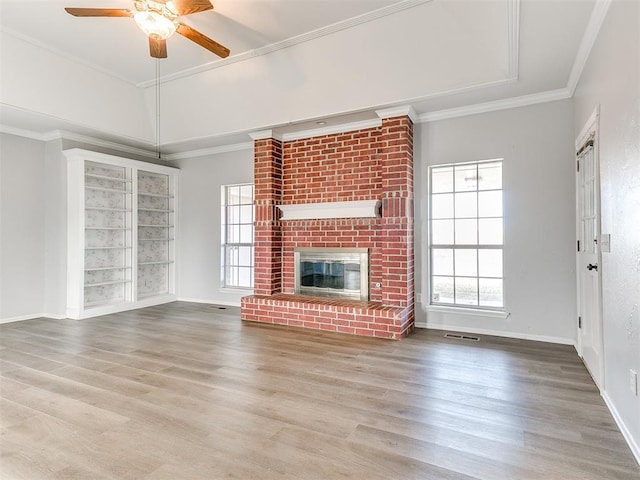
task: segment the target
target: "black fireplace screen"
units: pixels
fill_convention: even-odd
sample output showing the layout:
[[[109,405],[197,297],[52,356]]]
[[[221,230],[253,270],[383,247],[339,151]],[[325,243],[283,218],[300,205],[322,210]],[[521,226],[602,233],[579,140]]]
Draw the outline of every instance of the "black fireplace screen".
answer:
[[[301,286],[308,287],[324,288],[346,290],[359,291],[360,287],[360,265],[356,263],[348,263],[325,261],[301,261]]]

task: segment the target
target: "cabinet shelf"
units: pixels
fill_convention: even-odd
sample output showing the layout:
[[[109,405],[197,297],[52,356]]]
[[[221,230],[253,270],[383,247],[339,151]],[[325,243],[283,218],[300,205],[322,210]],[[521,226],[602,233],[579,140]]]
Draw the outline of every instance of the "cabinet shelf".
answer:
[[[149,228],[149,227],[154,228],[170,228],[174,226],[172,225],[162,225],[144,224],[138,224],[138,227],[142,227]]]
[[[130,210],[128,209],[117,208],[105,207],[101,207],[87,206],[86,205],[85,210],[101,211],[120,212],[130,212]]]
[[[161,194],[148,193],[138,192],[138,196],[152,197],[161,198],[171,199],[175,197],[173,195]]]
[[[122,250],[129,249],[132,247],[126,246],[87,246],[86,248],[85,246],[85,250]]]
[[[89,173],[85,173],[85,177],[88,178],[93,178],[107,180],[116,182],[131,183],[132,181],[131,179],[114,177],[113,176],[94,174]]]
[[[130,192],[124,189],[112,188],[97,186],[86,185],[84,189],[91,190],[120,193],[125,194],[129,193]]]
[[[85,230],[115,230],[126,231],[131,230],[130,228],[126,227],[116,227],[96,226],[93,226],[89,227],[85,227]]]
[[[154,265],[172,264],[175,262],[171,261],[155,261],[151,262],[139,262],[138,264],[139,266]]]
[[[84,285],[85,288],[96,287],[100,286],[113,285],[131,283],[131,280],[115,280],[117,281],[112,281],[100,282],[85,284]]]
[[[174,210],[164,209],[144,208],[138,208],[138,211],[151,212],[170,213],[174,213]]]
[[[99,271],[120,270],[129,269],[132,267],[128,266],[109,266],[105,267],[86,267],[84,270],[85,272],[90,271]]]
[[[154,241],[172,241],[175,239],[171,238],[138,238],[139,243],[140,242],[144,242],[149,241],[149,242]]]

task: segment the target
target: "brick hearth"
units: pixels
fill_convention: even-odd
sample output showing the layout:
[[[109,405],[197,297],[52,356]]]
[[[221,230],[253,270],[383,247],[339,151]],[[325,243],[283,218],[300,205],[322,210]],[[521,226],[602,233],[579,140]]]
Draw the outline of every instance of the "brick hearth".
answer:
[[[397,339],[407,335],[414,327],[413,180],[413,124],[407,116],[383,119],[380,127],[286,142],[268,138],[255,141],[255,276],[254,295],[242,298],[241,316],[243,320],[280,324],[362,335]],[[294,247],[347,247],[368,248],[370,253],[370,301],[337,300],[315,297],[294,295]],[[277,206],[313,203],[380,199],[382,203],[382,218],[280,220]]]

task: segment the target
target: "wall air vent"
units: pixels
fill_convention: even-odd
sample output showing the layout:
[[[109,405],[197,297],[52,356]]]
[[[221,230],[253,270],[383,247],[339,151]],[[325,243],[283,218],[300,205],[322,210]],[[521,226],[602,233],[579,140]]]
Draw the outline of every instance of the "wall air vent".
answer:
[[[474,341],[480,341],[480,337],[462,334],[452,333],[447,333],[443,336],[446,338],[449,338],[461,340]]]

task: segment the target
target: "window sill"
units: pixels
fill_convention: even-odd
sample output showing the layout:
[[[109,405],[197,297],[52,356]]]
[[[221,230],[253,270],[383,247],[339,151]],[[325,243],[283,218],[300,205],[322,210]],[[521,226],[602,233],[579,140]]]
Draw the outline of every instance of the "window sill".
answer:
[[[445,313],[452,314],[474,316],[486,317],[504,319],[508,318],[511,314],[509,312],[502,310],[489,310],[450,306],[430,305],[426,305],[426,311],[429,312]]]
[[[248,295],[252,295],[254,291],[253,288],[231,287],[221,287],[220,286],[219,291],[223,293],[228,293]]]

